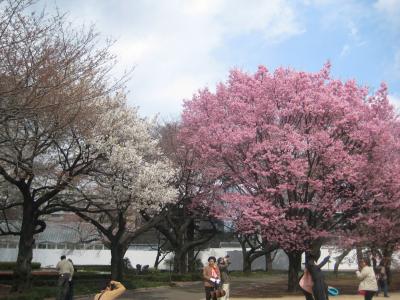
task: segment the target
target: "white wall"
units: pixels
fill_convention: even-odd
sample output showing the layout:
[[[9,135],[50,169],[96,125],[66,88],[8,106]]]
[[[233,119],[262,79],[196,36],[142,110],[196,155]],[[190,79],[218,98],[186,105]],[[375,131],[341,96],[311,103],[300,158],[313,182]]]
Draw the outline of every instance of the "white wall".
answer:
[[[33,249],[33,261],[42,263],[42,267],[54,267],[59,260],[60,255],[64,255],[73,260],[74,264],[81,265],[105,265],[110,264],[111,258],[111,254],[109,250],[77,250],[55,249]],[[209,256],[222,257],[228,254],[231,258],[231,263],[230,270],[242,270],[242,253],[240,248],[211,248],[200,252],[198,257],[205,265]],[[152,250],[149,251],[145,250],[129,249],[124,257],[128,257],[133,267],[137,264],[153,266],[158,251]],[[352,250],[343,261],[340,266],[340,270],[357,270],[356,255],[356,251]],[[278,270],[287,270],[288,266],[288,260],[286,255],[283,251],[279,251],[273,263],[273,269]],[[17,249],[2,248],[0,251],[0,261],[16,261],[17,253]],[[331,247],[326,247],[321,249],[321,259],[329,254],[332,257],[338,256],[342,250]],[[252,266],[252,270],[265,269],[265,261],[264,257],[260,257],[253,262]],[[325,265],[324,270],[333,270],[334,261]],[[164,263],[160,265],[160,269],[169,269],[169,265]],[[398,266],[397,260],[398,254],[394,255],[394,267]]]

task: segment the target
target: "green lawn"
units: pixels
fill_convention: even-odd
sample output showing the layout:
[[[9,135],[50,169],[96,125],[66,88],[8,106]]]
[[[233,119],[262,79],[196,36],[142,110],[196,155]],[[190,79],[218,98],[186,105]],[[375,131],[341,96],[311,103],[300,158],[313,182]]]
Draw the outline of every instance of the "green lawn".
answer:
[[[169,274],[168,272],[150,271],[144,274],[138,275],[133,272],[127,272],[122,283],[129,289],[145,288],[169,285],[171,281],[197,281],[201,280],[201,272],[190,274],[181,275],[177,274]],[[74,277],[74,295],[84,295],[96,293],[102,289],[110,279],[110,273],[98,268],[93,268],[92,270],[78,271]],[[33,275],[33,287],[31,291],[25,294],[15,294],[3,297],[0,296],[2,299],[13,300],[29,300],[27,299],[37,300],[49,297],[55,296],[57,291],[57,284],[58,276],[55,274],[43,273],[45,274],[37,274]],[[0,278],[0,284],[8,285],[12,285],[12,274],[7,275],[2,275]]]

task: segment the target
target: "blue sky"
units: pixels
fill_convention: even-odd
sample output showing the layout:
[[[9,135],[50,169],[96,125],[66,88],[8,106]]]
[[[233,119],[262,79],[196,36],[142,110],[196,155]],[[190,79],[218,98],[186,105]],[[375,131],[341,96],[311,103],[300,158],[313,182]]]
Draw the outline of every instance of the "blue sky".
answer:
[[[352,79],[375,90],[383,80],[388,84],[391,101],[400,109],[400,0],[349,1],[335,0],[308,0],[300,1],[270,0],[126,0],[59,0],[55,3],[61,10],[69,12],[69,19],[77,25],[95,23],[97,30],[107,37],[118,39],[112,50],[117,56],[119,63],[116,73],[135,66],[132,78],[127,85],[129,103],[138,107],[141,116],[152,116],[158,113],[161,119],[167,120],[178,118],[182,108],[182,100],[187,99],[200,88],[207,87],[213,88],[217,82],[226,80],[229,70],[234,66],[253,73],[261,63],[271,70],[284,66],[306,71],[318,71],[327,60],[331,61],[333,77],[345,80]],[[39,4],[54,9],[54,1],[41,0]]]

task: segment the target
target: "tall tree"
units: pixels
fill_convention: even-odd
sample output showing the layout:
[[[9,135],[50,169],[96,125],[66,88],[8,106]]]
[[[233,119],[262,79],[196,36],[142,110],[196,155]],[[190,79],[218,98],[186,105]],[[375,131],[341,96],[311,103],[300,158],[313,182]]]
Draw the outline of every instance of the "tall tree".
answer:
[[[368,208],[354,218],[353,222],[357,225],[357,231],[353,234],[353,238],[348,238],[350,245],[357,245],[371,248],[372,252],[379,252],[380,256],[385,258],[387,270],[390,270],[391,258],[394,251],[400,244],[399,215],[400,199],[400,179],[397,174],[400,172],[400,123],[398,117],[394,112],[386,97],[386,88],[384,85],[379,94],[370,100],[373,106],[373,115],[370,116],[377,122],[382,122],[385,126],[370,132],[370,139],[374,141],[375,146],[368,149],[368,159],[364,169],[362,181],[368,192],[373,197],[369,197]]]
[[[102,48],[98,46],[98,34],[92,29],[74,30],[61,15],[47,16],[43,14],[26,14],[19,7],[2,11],[9,16],[1,18],[0,49],[0,111],[0,176],[10,184],[16,187],[22,195],[22,200],[14,208],[20,209],[21,223],[17,233],[20,237],[13,289],[20,291],[30,287],[30,275],[34,235],[44,230],[45,224],[41,216],[53,212],[56,208],[52,206],[52,200],[78,178],[89,171],[96,160],[102,156],[101,149],[95,147],[88,141],[96,138],[93,128],[102,112],[109,108],[110,99],[123,82],[112,83],[108,78],[114,62],[109,52],[109,45]],[[11,230],[8,234],[17,234]],[[22,4],[30,2],[17,1]]]
[[[158,132],[160,139],[160,146],[171,161],[177,171],[173,179],[173,183],[178,192],[178,198],[176,203],[168,205],[164,220],[156,225],[155,228],[164,235],[174,253],[174,272],[181,273],[185,273],[190,269],[194,270],[194,250],[211,240],[217,232],[215,221],[205,208],[198,206],[194,206],[192,202],[194,196],[201,194],[203,190],[202,186],[206,183],[201,180],[200,173],[192,169],[193,162],[196,158],[191,151],[184,147],[178,137],[180,126],[178,122],[171,122],[159,127]],[[152,220],[146,216],[143,216],[149,221]]]
[[[380,105],[377,101],[368,102],[367,90],[358,86],[354,81],[343,82],[330,78],[328,64],[319,73],[308,73],[281,68],[270,74],[262,65],[255,74],[247,74],[238,70],[232,71],[227,83],[218,85],[215,94],[206,89],[193,96],[192,100],[186,102],[182,118],[182,137],[188,147],[192,149],[199,158],[196,166],[208,180],[215,182],[214,189],[220,188],[222,202],[237,207],[260,228],[261,234],[284,249],[290,258],[288,288],[293,291],[297,285],[297,276],[302,252],[317,249],[334,231],[360,212],[373,199],[366,192],[365,185],[359,184],[366,161],[367,149],[373,148],[375,143],[368,137],[372,131],[381,129],[381,122],[371,118],[374,114],[374,105]],[[376,97],[387,97],[383,92]]]
[[[158,146],[158,141],[152,137],[153,125],[148,121],[140,119],[135,109],[129,108],[121,102],[121,106],[105,113],[96,131],[101,133],[101,137],[96,141],[104,150],[102,160],[97,163],[88,176],[83,179],[72,193],[66,193],[62,205],[68,210],[73,211],[84,220],[95,226],[101,234],[107,247],[111,249],[111,277],[115,280],[122,280],[123,274],[123,258],[132,240],[142,233],[153,227],[156,223],[161,221],[166,204],[176,201],[176,190],[170,185],[175,172],[170,163],[162,154]],[[142,214],[149,218],[151,222],[144,222],[140,219]],[[74,203],[70,202],[71,197],[75,199]]]

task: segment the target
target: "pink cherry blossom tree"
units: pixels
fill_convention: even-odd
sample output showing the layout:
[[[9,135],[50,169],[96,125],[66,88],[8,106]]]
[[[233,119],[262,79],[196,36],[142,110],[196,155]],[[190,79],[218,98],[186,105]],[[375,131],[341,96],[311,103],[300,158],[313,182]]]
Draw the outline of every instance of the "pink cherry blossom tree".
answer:
[[[355,81],[342,82],[331,78],[329,72],[330,67],[328,63],[319,73],[308,73],[279,67],[273,74],[261,66],[255,74],[248,74],[239,70],[232,71],[227,82],[218,84],[215,92],[205,89],[198,92],[190,101],[186,101],[182,118],[183,126],[180,138],[200,156],[196,166],[215,184],[210,188],[220,191],[220,205],[224,206],[228,215],[230,211],[240,211],[246,219],[251,220],[262,236],[267,238],[269,242],[276,243],[287,253],[290,265],[288,283],[289,291],[296,288],[302,252],[318,248],[339,229],[343,230],[358,214],[372,205],[374,198],[371,193],[375,191],[366,188],[368,181],[362,171],[369,166],[368,154],[378,146],[370,134],[384,130],[385,125],[379,117],[379,110],[390,111],[391,107],[381,108],[387,101],[385,86],[374,96],[368,96],[368,90],[357,85]]]
[[[400,244],[400,237],[399,222],[400,216],[399,212],[400,202],[400,179],[398,175],[400,168],[400,124],[397,116],[393,111],[387,100],[386,91],[386,87],[382,85],[382,89],[378,92],[376,96],[369,99],[372,107],[370,119],[380,123],[379,129],[376,127],[370,131],[370,139],[374,141],[374,146],[367,149],[368,159],[362,172],[363,176],[361,183],[365,185],[365,189],[369,195],[373,195],[370,199],[368,208],[363,210],[359,215],[355,216],[352,221],[357,227],[353,239],[350,239],[350,244],[358,246],[369,247],[372,253],[375,253],[385,259],[387,270],[390,270],[391,258],[394,251]]]

